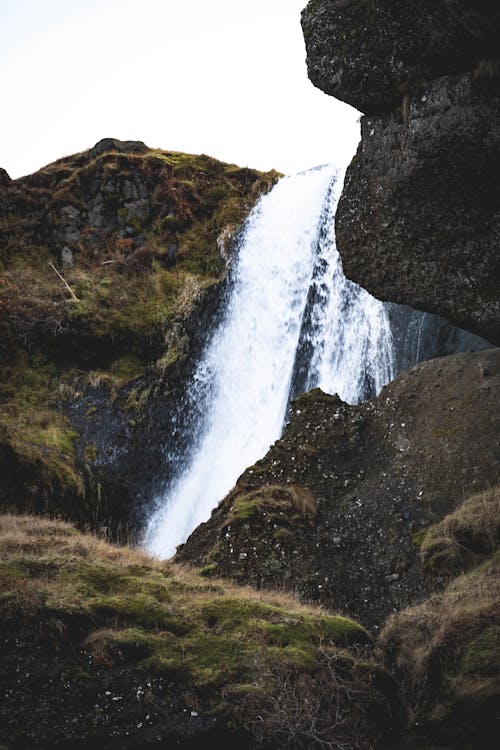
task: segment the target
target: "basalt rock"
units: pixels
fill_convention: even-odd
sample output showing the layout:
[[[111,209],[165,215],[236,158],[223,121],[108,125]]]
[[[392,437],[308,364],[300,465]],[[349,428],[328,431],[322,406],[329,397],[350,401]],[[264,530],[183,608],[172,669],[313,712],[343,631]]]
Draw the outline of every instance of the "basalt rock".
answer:
[[[318,88],[368,114],[383,112],[400,101],[403,94],[411,90],[414,85],[442,76],[469,71],[481,59],[498,58],[500,29],[500,12],[493,2],[467,0],[350,0],[311,0],[303,12],[302,24],[307,51],[307,63],[309,78]]]
[[[304,599],[317,601],[355,616],[366,624],[378,625],[392,612],[419,601],[435,589],[436,581],[428,579],[418,560],[418,533],[453,509],[463,496],[499,482],[500,464],[495,438],[499,426],[496,408],[500,391],[500,349],[478,353],[457,355],[418,365],[389,384],[376,399],[358,406],[348,406],[335,397],[315,390],[295,401],[289,426],[263,459],[242,474],[233,491],[177,552],[177,560],[204,566],[206,575],[222,575],[258,586],[284,587],[295,591]]]
[[[346,274],[381,299],[401,302],[435,313],[496,343],[500,342],[498,241],[500,230],[500,211],[497,198],[500,187],[500,137],[497,126],[500,110],[500,11],[490,2],[473,3],[465,0],[433,2],[396,2],[385,0],[348,2],[312,0],[302,14],[310,77],[315,85],[363,111],[361,144],[348,170],[336,218],[337,240]]]
[[[469,75],[443,78],[418,87],[395,111],[383,116],[366,116],[362,122],[362,142],[348,171],[336,218],[336,232],[346,274],[378,296],[439,314],[493,342],[500,342],[500,273],[498,247],[500,232],[500,131],[491,125],[500,119],[500,99],[490,77]]]

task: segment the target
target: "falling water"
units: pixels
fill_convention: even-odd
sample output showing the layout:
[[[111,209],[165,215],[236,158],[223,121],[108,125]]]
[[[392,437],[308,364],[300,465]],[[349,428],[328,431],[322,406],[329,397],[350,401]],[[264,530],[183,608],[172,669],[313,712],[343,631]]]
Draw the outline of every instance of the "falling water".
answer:
[[[211,511],[234,484],[244,469],[261,457],[281,434],[291,395],[317,385],[353,404],[375,393],[393,376],[391,331],[384,305],[344,278],[335,244],[333,223],[337,197],[342,179],[331,165],[282,179],[257,205],[246,222],[231,276],[231,287],[225,314],[207,347],[190,386],[191,398],[199,403],[197,412],[204,415],[183,470],[165,496],[157,499],[156,509],[146,532],[145,545],[151,553],[164,557],[170,556],[198,524],[208,519]]]

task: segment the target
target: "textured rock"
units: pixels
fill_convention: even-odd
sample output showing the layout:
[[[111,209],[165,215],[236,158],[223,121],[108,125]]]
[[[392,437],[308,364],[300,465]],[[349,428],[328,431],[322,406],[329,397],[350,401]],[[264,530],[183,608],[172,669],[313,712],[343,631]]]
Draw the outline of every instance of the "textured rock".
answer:
[[[457,355],[418,365],[385,388],[380,396],[361,406],[349,406],[316,390],[296,400],[289,426],[264,458],[242,475],[233,491],[213,513],[211,519],[196,530],[178,552],[177,560],[206,566],[207,574],[223,575],[259,586],[282,586],[296,591],[307,600],[316,600],[350,614],[369,624],[379,624],[387,615],[419,600],[435,588],[420,567],[415,539],[421,530],[447,513],[466,494],[499,481],[500,460],[496,438],[499,426],[496,408],[500,393],[500,349],[478,353]]]
[[[498,246],[500,235],[500,129],[493,124],[500,120],[500,100],[490,78],[470,75],[436,80],[415,90],[404,105],[388,115],[362,118],[362,142],[348,171],[336,218],[336,231],[345,273],[377,296],[439,314],[493,342],[500,343],[500,274]]]
[[[369,114],[385,110],[416,84],[438,77],[469,70],[481,59],[499,56],[500,11],[493,3],[468,0],[353,0],[312,0],[303,12],[302,23],[306,43],[308,72],[311,81],[322,90]]]
[[[500,110],[500,10],[497,4],[467,0],[403,0],[312,0],[302,14],[308,57],[308,74],[317,87],[363,110],[361,144],[348,172],[336,219],[338,245],[346,274],[379,298],[404,303],[439,314],[493,342],[500,343],[500,321],[498,245],[500,234],[500,132],[498,125]]]

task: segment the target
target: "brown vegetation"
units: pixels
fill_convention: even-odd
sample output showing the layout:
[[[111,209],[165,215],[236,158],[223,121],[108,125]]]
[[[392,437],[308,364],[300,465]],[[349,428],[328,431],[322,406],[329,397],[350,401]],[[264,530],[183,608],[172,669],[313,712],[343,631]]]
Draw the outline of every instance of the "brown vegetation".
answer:
[[[119,734],[121,717],[101,717],[95,708],[105,700],[106,685],[122,684],[127,669],[127,684],[149,684],[148,711],[164,718],[173,702],[181,709],[240,720],[243,705],[247,730],[263,738],[274,737],[275,747],[287,747],[286,731],[294,734],[295,747],[342,748],[345,737],[357,737],[355,747],[369,748],[378,730],[370,724],[368,707],[389,689],[367,651],[354,646],[371,642],[366,631],[352,620],[297,603],[289,594],[262,593],[221,581],[206,582],[193,571],[149,558],[140,551],[112,545],[93,536],[82,534],[66,523],[29,516],[0,516],[0,587],[2,638],[2,684],[11,686],[3,698],[0,742],[33,734],[42,748],[63,726],[68,738],[99,737],[111,729]],[[40,685],[21,680],[17,675],[40,670]],[[90,695],[91,716],[78,703],[80,694]],[[338,744],[325,743],[330,725],[335,727]],[[42,706],[31,693],[36,689],[48,690]],[[52,727],[40,717],[57,709]],[[282,708],[278,717],[272,718],[273,701]],[[134,687],[134,702],[125,708],[133,713],[137,706]],[[302,697],[311,699],[311,705],[303,704],[297,713]],[[164,683],[169,685],[167,699],[162,693]],[[285,715],[288,697],[292,714]],[[327,711],[324,718],[319,717],[319,709]]]
[[[434,525],[423,534],[420,549],[421,560],[424,567],[432,573],[440,575],[450,575],[471,567],[496,549],[500,543],[500,487],[497,486],[469,498],[462,503],[456,511],[448,515],[440,522]]]

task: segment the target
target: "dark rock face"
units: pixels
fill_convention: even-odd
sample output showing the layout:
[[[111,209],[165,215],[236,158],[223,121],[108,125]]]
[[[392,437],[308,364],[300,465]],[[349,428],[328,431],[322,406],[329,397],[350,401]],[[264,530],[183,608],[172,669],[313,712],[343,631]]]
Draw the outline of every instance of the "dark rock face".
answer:
[[[495,343],[500,340],[500,316],[498,246],[500,234],[500,214],[498,200],[500,188],[500,133],[491,124],[500,118],[500,98],[484,84],[490,81],[470,75],[439,79],[414,91],[406,111],[400,107],[389,115],[363,118],[361,144],[348,172],[336,219],[337,236],[346,275],[379,296],[439,314]]]
[[[500,389],[500,350],[457,355],[418,365],[385,388],[380,396],[360,406],[349,406],[316,390],[296,400],[286,432],[261,461],[245,471],[232,492],[213,513],[211,519],[196,530],[178,552],[177,560],[206,566],[207,574],[230,576],[241,582],[296,590],[300,596],[346,612],[373,626],[380,623],[388,614],[418,601],[434,589],[436,583],[428,580],[418,563],[418,533],[448,512],[464,495],[499,481],[500,465],[496,441],[491,437],[499,433],[496,410]]]
[[[312,0],[303,12],[302,23],[307,49],[308,76],[317,87],[367,114],[383,111],[400,100],[402,95],[417,84],[434,78],[469,70],[480,59],[499,56],[500,12],[494,3],[468,0],[336,0]]]
[[[0,187],[9,185],[12,180],[6,170],[2,168],[0,168]]]
[[[500,234],[500,212],[497,198],[500,188],[500,135],[496,126],[500,112],[500,11],[492,3],[452,2],[324,2],[310,2],[303,14],[309,76],[319,88],[361,109],[367,116],[362,119],[362,142],[349,168],[336,219],[338,244],[346,274],[381,299],[406,303],[426,311],[437,313],[493,342],[500,342],[498,241]]]

